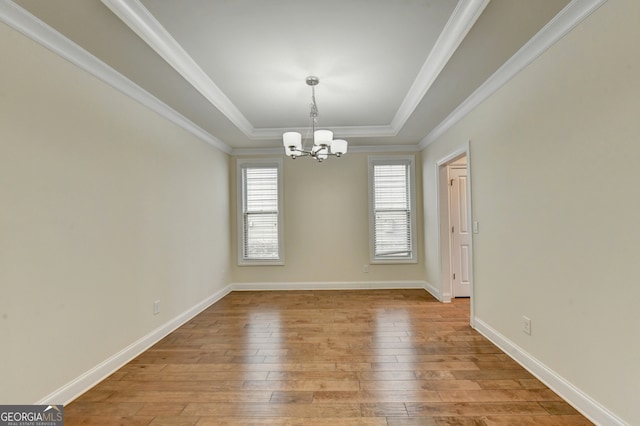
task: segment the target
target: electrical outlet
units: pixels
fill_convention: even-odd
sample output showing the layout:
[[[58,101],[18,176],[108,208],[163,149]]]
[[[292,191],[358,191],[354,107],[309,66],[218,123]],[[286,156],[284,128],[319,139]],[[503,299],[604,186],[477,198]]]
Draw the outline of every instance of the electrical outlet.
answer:
[[[369,265],[364,265],[363,268],[363,273],[368,273],[369,271]]]
[[[153,302],[153,314],[156,315],[160,313],[160,302],[161,301],[157,300]]]
[[[531,335],[531,319],[525,316],[523,316],[523,326],[522,330],[525,334],[530,335]]]

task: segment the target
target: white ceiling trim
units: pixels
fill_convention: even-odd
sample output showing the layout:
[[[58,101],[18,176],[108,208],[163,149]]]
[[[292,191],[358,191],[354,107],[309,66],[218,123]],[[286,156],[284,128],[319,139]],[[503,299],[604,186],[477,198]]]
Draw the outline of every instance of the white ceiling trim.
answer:
[[[395,132],[394,136],[400,131],[410,117],[445,66],[489,3],[490,0],[460,0],[432,49],[391,123],[391,128]]]
[[[265,153],[282,153],[281,148],[251,149],[233,149],[219,139],[207,132],[130,80],[10,0],[0,0],[0,20],[46,48],[108,84],[223,152],[234,155],[259,155]],[[567,6],[435,128],[416,145],[394,146],[350,147],[350,152],[372,152],[415,151],[423,150],[533,61],[608,0],[573,0]],[[391,126],[372,126],[367,128],[363,127],[345,127],[337,129],[336,133],[344,137],[359,136],[364,129],[374,129],[364,133],[365,136],[374,136],[388,130]],[[282,129],[259,129],[260,138],[265,138],[269,131],[279,137]]]
[[[279,138],[283,132],[300,129],[278,128],[254,128],[249,121],[179,44],[145,7],[139,0],[100,0],[104,4],[210,102],[224,114],[233,124],[249,138],[255,140],[262,140]],[[356,126],[342,127],[338,133],[346,137],[392,137],[397,135],[474,24],[490,0],[459,0],[457,5],[408,92],[390,124],[381,126]]]
[[[419,152],[420,148],[416,145],[380,145],[376,146],[349,146],[349,150],[347,154],[352,153],[373,153],[412,152]],[[250,156],[273,155],[280,155],[284,156],[284,147],[279,148],[249,148],[233,149],[231,153],[232,156]]]
[[[151,94],[69,39],[16,4],[8,0],[1,0],[0,5],[0,20],[29,38],[61,57],[106,83],[150,109],[223,152],[230,154],[232,150],[228,145],[204,130]]]
[[[240,111],[217,86],[193,59],[145,7],[139,0],[100,0],[107,7],[144,41],[211,103],[218,109],[239,129],[248,136],[252,133],[253,129],[252,125]]]
[[[397,135],[415,110],[451,57],[455,52],[491,0],[459,0],[451,16],[440,34],[427,58],[390,124],[379,126],[346,126],[332,129],[338,137],[393,137]],[[304,133],[304,129],[274,128],[270,129],[255,129],[251,137],[255,139],[271,139],[279,137],[286,131],[296,131]]]
[[[389,125],[384,125],[382,126],[353,126],[331,127],[335,137],[345,138],[352,137],[392,137],[397,135]],[[295,131],[305,135],[310,132],[311,127],[293,127],[291,128],[265,128],[255,129],[252,139],[276,139],[281,138],[284,132]]]
[[[543,53],[606,2],[608,0],[573,0],[550,21],[491,76],[427,135],[421,141],[418,146],[422,150],[439,138],[448,130],[475,108],[530,64]]]

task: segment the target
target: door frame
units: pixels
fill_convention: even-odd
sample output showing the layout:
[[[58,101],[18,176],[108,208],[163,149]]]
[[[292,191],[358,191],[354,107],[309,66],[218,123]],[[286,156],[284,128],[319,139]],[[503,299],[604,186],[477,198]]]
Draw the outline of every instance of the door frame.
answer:
[[[467,162],[467,187],[468,225],[471,230],[469,245],[470,303],[470,323],[473,328],[475,323],[474,294],[474,266],[473,240],[474,236],[472,199],[470,141],[450,150],[443,158],[436,162],[435,172],[437,192],[437,209],[438,237],[440,276],[440,289],[441,301],[445,303],[451,302],[453,292],[452,287],[453,283],[449,273],[451,259],[450,252],[449,217],[449,190],[448,167],[451,163],[466,155]]]

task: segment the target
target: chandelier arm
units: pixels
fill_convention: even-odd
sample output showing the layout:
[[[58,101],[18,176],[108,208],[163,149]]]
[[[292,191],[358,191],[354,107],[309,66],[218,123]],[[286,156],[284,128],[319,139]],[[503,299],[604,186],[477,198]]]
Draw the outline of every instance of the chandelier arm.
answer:
[[[297,156],[312,156],[316,153],[311,152],[313,151],[306,150],[303,148],[301,148],[299,149],[293,146],[288,148],[291,150],[289,151],[295,152]]]

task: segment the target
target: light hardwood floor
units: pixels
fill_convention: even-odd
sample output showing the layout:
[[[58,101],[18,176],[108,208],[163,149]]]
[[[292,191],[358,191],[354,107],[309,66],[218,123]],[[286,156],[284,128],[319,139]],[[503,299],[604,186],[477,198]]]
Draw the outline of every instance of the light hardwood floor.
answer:
[[[232,292],[66,407],[64,424],[183,425],[493,425],[587,425],[591,423],[469,326],[469,299],[459,299],[450,304],[441,304],[423,290]]]

